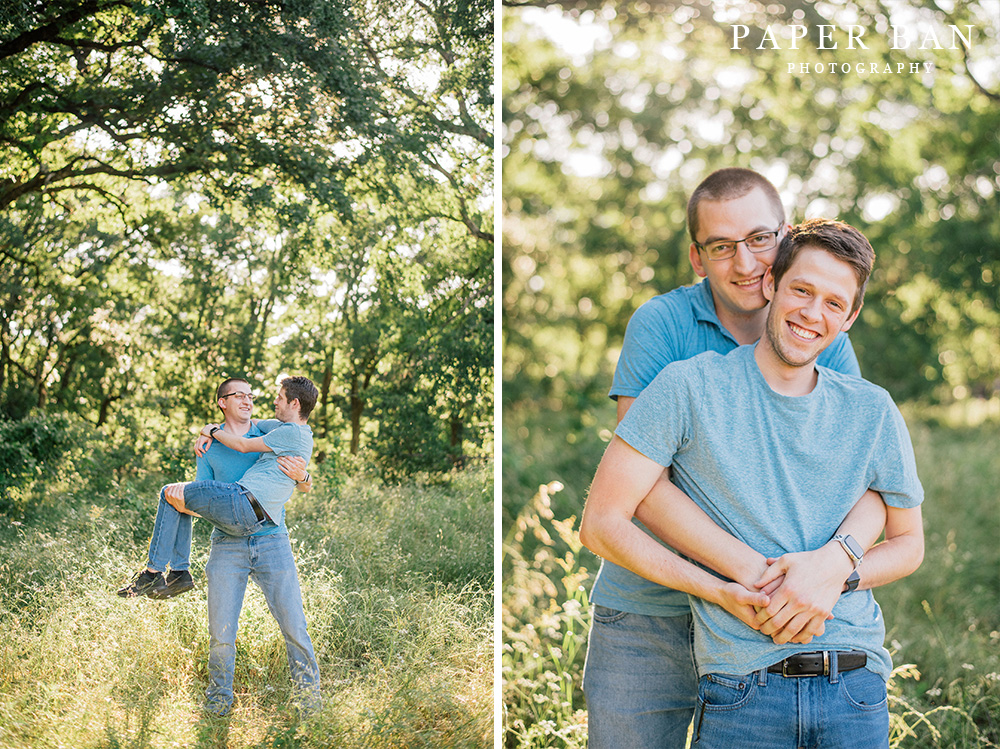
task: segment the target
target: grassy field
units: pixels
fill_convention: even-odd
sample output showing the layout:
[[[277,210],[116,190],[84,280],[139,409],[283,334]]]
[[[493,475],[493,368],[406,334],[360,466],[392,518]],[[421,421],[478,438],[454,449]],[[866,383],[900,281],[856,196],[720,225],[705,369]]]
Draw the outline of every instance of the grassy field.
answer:
[[[49,488],[40,509],[19,519],[0,518],[0,748],[139,749],[165,747],[480,747],[493,743],[492,466],[470,469],[436,482],[425,480],[388,488],[358,465],[333,476],[318,470],[314,493],[293,498],[287,517],[303,590],[306,615],[321,671],[325,707],[317,716],[301,723],[287,704],[290,684],[283,640],[256,586],[249,585],[237,640],[236,705],[229,719],[207,718],[200,710],[207,679],[208,632],[203,571],[209,548],[207,523],[196,522],[192,571],[200,579],[196,590],[172,601],[122,600],[114,590],[141,565],[152,524],[157,484],[114,490],[106,496],[88,496],[70,478]]]
[[[891,747],[896,748],[938,747],[950,749],[1000,746],[1000,463],[997,459],[1000,426],[950,427],[915,417],[908,418],[925,493],[924,516],[927,552],[921,568],[910,577],[875,591],[887,621],[887,644],[896,667],[890,685]],[[596,460],[585,477],[580,469],[527,492],[524,480],[519,488],[516,462],[505,463],[505,540],[503,552],[503,608],[504,740],[507,747],[582,747],[586,745],[586,709],[581,688],[589,618],[587,595],[599,561],[579,544],[576,534],[585,488],[596,467]],[[558,465],[568,451],[548,434],[554,460],[535,450],[527,473],[537,479],[538,466]],[[600,454],[600,444],[586,444],[580,450],[587,455]],[[527,430],[527,426],[507,417],[504,428]],[[535,423],[552,423],[543,414]]]

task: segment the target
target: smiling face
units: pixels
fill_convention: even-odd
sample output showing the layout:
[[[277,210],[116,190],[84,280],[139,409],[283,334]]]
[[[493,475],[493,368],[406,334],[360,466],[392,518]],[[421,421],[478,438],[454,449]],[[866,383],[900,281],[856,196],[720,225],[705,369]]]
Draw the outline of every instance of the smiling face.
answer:
[[[224,420],[234,420],[244,424],[250,420],[253,410],[253,402],[247,397],[252,391],[249,383],[241,381],[232,381],[225,386],[225,391],[218,400],[218,404],[224,415]]]
[[[286,393],[284,388],[280,388],[278,395],[275,400],[275,414],[277,419],[284,422],[294,421],[299,413],[299,404],[297,399],[293,399],[290,403],[287,399]]]
[[[731,316],[747,316],[763,309],[767,303],[762,290],[764,273],[774,261],[778,247],[759,253],[753,253],[741,242],[732,258],[717,261],[709,260],[693,242],[689,248],[689,258],[696,273],[710,281],[717,313],[724,325]],[[744,196],[730,200],[702,200],[698,205],[697,242],[704,245],[721,240],[737,240],[786,226],[763,190],[756,187]]]
[[[804,367],[813,363],[818,356],[834,339],[838,333],[849,329],[860,311],[860,306],[852,312],[852,304],[858,289],[858,279],[852,266],[821,248],[806,246],[801,249],[776,288],[769,268],[763,284],[763,294],[771,302],[766,325],[765,341],[781,363],[789,367]]]

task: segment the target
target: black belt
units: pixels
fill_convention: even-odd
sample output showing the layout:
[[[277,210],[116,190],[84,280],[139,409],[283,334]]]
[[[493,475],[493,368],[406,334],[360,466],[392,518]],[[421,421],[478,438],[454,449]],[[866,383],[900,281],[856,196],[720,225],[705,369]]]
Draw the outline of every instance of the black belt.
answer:
[[[244,489],[243,492],[255,513],[258,521],[262,521],[268,518],[259,502],[249,490]]]
[[[767,668],[767,673],[775,673],[790,677],[830,675],[830,651],[799,653],[772,665]],[[844,672],[854,670],[865,666],[867,661],[867,654],[859,651],[837,651],[836,655],[838,672]]]

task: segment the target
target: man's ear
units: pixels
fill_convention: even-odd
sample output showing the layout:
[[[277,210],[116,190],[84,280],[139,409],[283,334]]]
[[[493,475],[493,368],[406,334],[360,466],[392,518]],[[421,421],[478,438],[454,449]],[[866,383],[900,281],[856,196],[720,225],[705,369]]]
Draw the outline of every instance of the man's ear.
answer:
[[[772,301],[774,297],[775,285],[771,267],[770,266],[766,268],[762,281],[762,294],[768,302]]]
[[[845,322],[841,327],[841,331],[845,332],[849,330],[856,320],[859,315],[861,310],[863,306],[863,301],[853,313],[849,316]]]
[[[698,276],[703,278],[707,276],[697,245],[692,242],[689,247],[689,260],[695,272]]]

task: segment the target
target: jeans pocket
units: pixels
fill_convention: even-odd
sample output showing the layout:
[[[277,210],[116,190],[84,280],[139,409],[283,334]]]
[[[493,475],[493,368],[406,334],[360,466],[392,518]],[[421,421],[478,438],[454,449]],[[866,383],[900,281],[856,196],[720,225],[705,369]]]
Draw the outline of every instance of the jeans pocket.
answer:
[[[618,622],[628,616],[628,612],[624,612],[611,608],[599,605],[592,605],[592,612],[594,623],[609,624]]]
[[[699,679],[698,696],[706,712],[738,709],[747,703],[752,696],[756,688],[756,680],[754,674],[746,675],[709,674]]]
[[[879,675],[865,668],[860,668],[853,671],[840,674],[839,678],[841,686],[840,688],[847,702],[857,710],[866,711],[883,710],[887,704],[887,695],[886,684]]]

